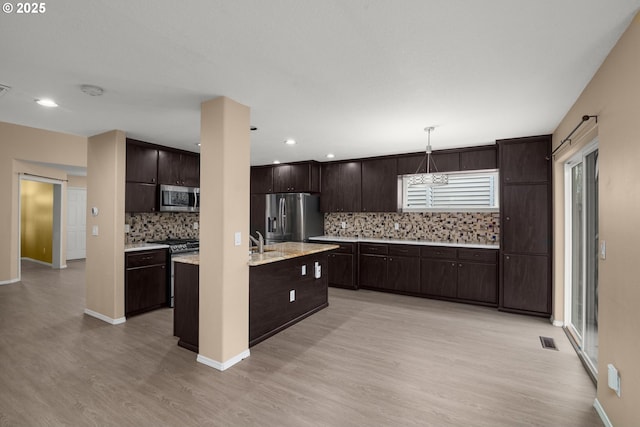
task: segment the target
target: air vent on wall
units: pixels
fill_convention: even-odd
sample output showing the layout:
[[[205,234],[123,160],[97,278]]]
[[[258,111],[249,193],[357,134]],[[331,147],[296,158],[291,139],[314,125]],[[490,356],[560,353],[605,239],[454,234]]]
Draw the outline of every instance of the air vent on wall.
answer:
[[[0,97],[10,90],[11,88],[8,86],[7,86],[0,84]]]

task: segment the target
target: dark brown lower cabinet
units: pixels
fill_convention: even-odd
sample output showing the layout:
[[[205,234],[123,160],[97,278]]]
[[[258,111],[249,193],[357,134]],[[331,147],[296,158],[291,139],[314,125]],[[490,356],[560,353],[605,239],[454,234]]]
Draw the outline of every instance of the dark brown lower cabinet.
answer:
[[[484,302],[493,304],[497,304],[497,269],[496,264],[484,264],[468,262],[458,262],[458,269],[457,298],[472,301]]]
[[[380,255],[362,254],[361,252],[359,259],[359,287],[375,289],[388,289],[387,280],[387,255]]]
[[[169,282],[170,278],[169,265],[169,255],[166,249],[138,251],[125,253],[125,316],[128,317],[167,306],[169,301]]]
[[[250,267],[249,274],[249,346],[253,346],[318,311],[328,306],[328,252],[318,253],[257,266]],[[320,264],[320,277],[316,279],[315,270],[315,263]],[[302,274],[304,265],[307,274]]]
[[[393,256],[389,256],[387,264],[387,288],[395,291],[411,293],[420,293],[420,281],[419,277],[420,265],[420,261],[418,257]]]
[[[198,352],[199,346],[199,266],[180,262],[174,262],[174,330],[173,335],[179,337],[178,345],[191,351]]]
[[[423,247],[421,254],[421,292],[427,296],[456,300],[486,305],[497,306],[498,273],[497,264],[497,250],[487,249],[472,249],[447,247],[443,248],[429,247]]]
[[[356,261],[357,243],[343,242],[322,242],[329,244],[337,244],[341,247],[328,253],[328,285],[332,287],[337,287],[351,289],[357,289],[356,272]]]
[[[456,260],[421,259],[421,292],[428,296],[455,298],[457,295],[457,265]]]
[[[549,283],[549,257],[545,255],[532,255],[504,254],[502,260],[502,272],[503,282],[501,288],[501,300],[500,309],[507,311],[512,310],[520,312],[527,312],[540,315],[551,315],[551,299]]]

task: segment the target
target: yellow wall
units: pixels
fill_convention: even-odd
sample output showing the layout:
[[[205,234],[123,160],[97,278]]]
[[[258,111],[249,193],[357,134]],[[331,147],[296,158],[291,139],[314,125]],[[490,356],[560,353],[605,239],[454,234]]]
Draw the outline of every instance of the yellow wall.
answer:
[[[640,322],[640,245],[640,228],[637,223],[640,210],[640,129],[638,122],[640,113],[640,16],[638,14],[554,133],[554,148],[579,123],[583,114],[598,115],[597,127],[591,124],[575,138],[576,144],[561,151],[554,164],[555,220],[555,265],[554,316],[561,317],[564,278],[563,177],[562,164],[569,156],[597,135],[599,142],[599,187],[600,241],[606,241],[607,253],[606,260],[599,261],[599,345],[597,398],[614,426],[640,426]],[[616,366],[621,376],[621,398],[607,387],[607,366],[610,362]]]
[[[66,179],[66,172],[27,163],[31,161],[86,167],[86,150],[87,138],[85,137],[54,132],[7,123],[0,121],[0,193],[8,198],[0,206],[0,283],[12,282],[18,279],[19,269],[19,244],[20,234],[18,213],[19,209],[19,187],[20,173],[33,173],[55,179]],[[63,221],[63,227],[62,231],[63,247],[66,233],[66,221]],[[63,197],[66,192],[66,183],[63,183]],[[62,264],[66,263],[64,250]],[[63,207],[66,205],[63,198]]]
[[[53,225],[53,184],[33,181],[23,180],[21,184],[21,257],[37,260],[48,263],[52,263]]]

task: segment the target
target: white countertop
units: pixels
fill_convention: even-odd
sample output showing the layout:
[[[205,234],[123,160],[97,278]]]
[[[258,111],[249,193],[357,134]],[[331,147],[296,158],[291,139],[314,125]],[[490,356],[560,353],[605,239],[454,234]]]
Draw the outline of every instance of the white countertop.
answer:
[[[398,239],[378,238],[330,236],[325,235],[323,236],[317,236],[308,238],[311,241],[327,241],[334,242],[357,243],[370,243],[393,244],[403,244],[414,245],[431,246],[454,247],[481,249],[499,249],[499,244],[488,244],[470,243],[448,242],[422,240],[406,240]]]
[[[125,245],[125,252],[129,252],[146,250],[161,249],[165,249],[169,248],[169,245],[163,244],[141,243],[138,243],[134,244],[129,244]]]

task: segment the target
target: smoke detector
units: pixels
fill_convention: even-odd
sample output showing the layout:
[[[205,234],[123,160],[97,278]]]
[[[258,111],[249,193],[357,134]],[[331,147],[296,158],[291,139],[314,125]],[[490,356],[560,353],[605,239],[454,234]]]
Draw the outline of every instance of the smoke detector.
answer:
[[[92,85],[88,85],[84,84],[86,85],[81,85],[80,90],[84,93],[90,96],[100,96],[104,93],[104,89],[100,87]]]
[[[4,95],[7,92],[11,89],[9,86],[4,85],[0,84],[0,96]]]

